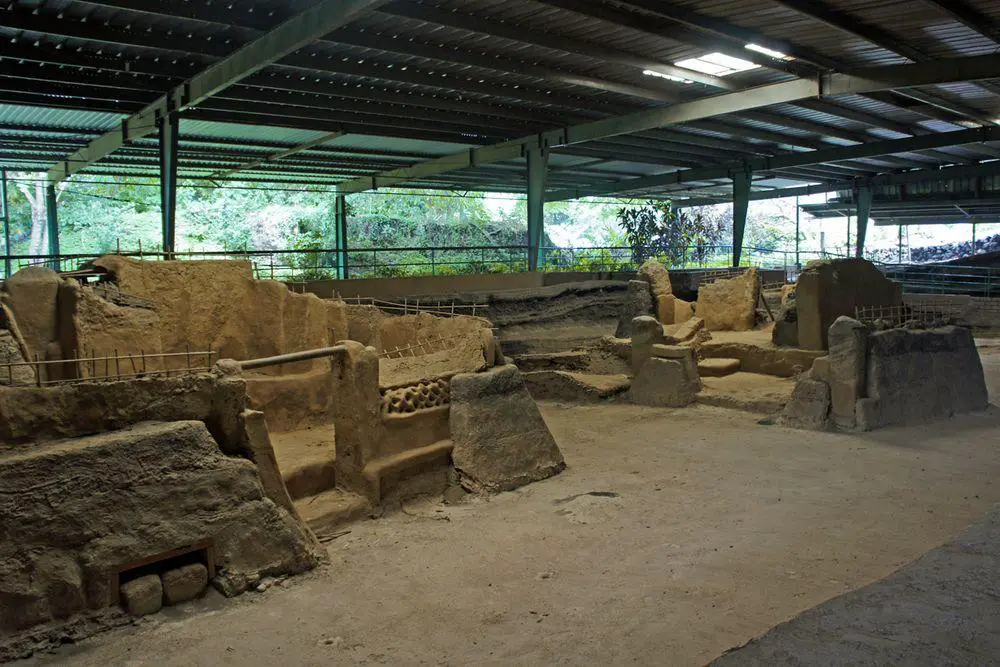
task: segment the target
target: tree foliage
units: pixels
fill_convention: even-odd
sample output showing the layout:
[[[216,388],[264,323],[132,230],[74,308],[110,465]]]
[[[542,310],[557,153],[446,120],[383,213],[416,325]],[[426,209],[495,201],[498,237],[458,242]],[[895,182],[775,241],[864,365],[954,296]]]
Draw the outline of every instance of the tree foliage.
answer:
[[[653,257],[659,258],[670,266],[683,266],[689,259],[699,263],[704,262],[711,250],[723,237],[725,229],[721,220],[706,217],[700,211],[692,214],[685,211],[677,212],[668,201],[648,201],[644,206],[622,207],[618,213],[619,225],[632,252],[634,262],[638,265]]]

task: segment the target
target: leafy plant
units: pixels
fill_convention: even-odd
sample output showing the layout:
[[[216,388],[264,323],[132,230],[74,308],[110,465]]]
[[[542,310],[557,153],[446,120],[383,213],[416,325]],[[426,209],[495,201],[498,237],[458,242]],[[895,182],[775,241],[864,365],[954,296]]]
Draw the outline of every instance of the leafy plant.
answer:
[[[619,226],[624,232],[625,239],[632,251],[633,262],[638,265],[653,257],[659,258],[669,266],[683,266],[690,259],[701,263],[708,255],[709,251],[723,236],[725,231],[721,221],[708,219],[700,213],[692,214],[676,211],[669,201],[651,201],[642,206],[621,208],[617,215]]]

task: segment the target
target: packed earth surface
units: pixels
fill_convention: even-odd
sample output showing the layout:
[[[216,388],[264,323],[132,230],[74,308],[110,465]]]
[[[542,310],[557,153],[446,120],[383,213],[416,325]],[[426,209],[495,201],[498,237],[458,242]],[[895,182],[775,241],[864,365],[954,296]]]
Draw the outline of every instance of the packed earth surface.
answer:
[[[879,580],[958,535],[1000,501],[1000,462],[995,455],[998,408],[918,427],[895,427],[861,435],[798,431],[760,423],[757,415],[702,405],[674,410],[645,408],[622,403],[576,406],[545,402],[541,410],[570,466],[554,478],[487,499],[415,497],[387,510],[383,516],[351,523],[327,542],[332,564],[306,575],[263,584],[259,592],[228,601],[215,594],[19,664],[107,665],[558,664],[702,664],[827,600]],[[1000,345],[979,341],[993,403],[1000,393]],[[989,657],[969,655],[974,663]]]

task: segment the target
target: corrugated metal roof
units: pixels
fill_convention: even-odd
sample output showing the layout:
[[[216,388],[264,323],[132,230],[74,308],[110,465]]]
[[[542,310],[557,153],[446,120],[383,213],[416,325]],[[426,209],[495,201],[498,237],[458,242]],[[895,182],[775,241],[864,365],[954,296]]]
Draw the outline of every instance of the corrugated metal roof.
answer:
[[[373,172],[553,128],[721,92],[703,83],[685,84],[643,75],[643,63],[666,65],[718,49],[746,57],[742,29],[800,50],[804,58],[785,66],[809,70],[808,60],[848,67],[906,62],[894,49],[921,59],[995,52],[1000,45],[931,4],[899,0],[820,0],[847,21],[840,29],[782,0],[677,0],[661,5],[623,0],[396,0],[254,75],[191,111],[181,124],[181,173],[208,175],[341,130],[346,136],[251,172],[269,177],[322,178]],[[213,3],[167,0],[145,3],[128,0],[23,0],[0,14],[0,159],[20,163],[32,153],[46,159],[79,146],[85,138],[52,131],[63,127],[101,133],[116,128],[124,115],[310,4],[310,0],[262,0]],[[676,166],[724,163],[736,158],[967,128],[971,117],[1000,116],[999,87],[970,82],[926,89],[940,101],[918,101],[892,94],[840,96],[835,103],[786,104],[558,150],[553,159],[553,183],[616,180],[624,175],[654,173]],[[996,146],[976,146],[809,167],[799,175],[828,173],[831,178],[872,169],[928,166],[997,155]],[[498,168],[467,169],[435,180],[484,187],[522,186],[524,176],[520,161]],[[148,170],[155,168],[156,142],[152,136],[135,143],[99,168]],[[793,75],[776,67],[761,67],[727,77],[726,83],[741,88],[787,79]],[[1000,2],[964,0],[991,20],[1000,22]],[[676,6],[700,13],[685,24],[663,15]],[[882,37],[858,37],[858,23],[882,33]],[[82,110],[39,108],[44,103]],[[705,16],[717,23],[697,27]]]

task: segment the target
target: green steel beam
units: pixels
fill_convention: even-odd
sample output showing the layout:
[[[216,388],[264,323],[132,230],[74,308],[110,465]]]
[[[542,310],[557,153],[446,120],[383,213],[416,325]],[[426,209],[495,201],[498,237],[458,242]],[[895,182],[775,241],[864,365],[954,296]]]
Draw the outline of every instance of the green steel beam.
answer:
[[[733,237],[732,258],[734,267],[739,267],[741,259],[749,202],[750,187],[752,180],[752,173],[748,170],[734,172],[732,179],[733,185]]]
[[[856,257],[863,257],[863,254],[873,199],[873,195],[874,191],[870,184],[864,183],[857,185],[854,190],[854,198],[856,205],[856,222],[857,226],[856,241]]]
[[[179,128],[179,114],[173,113],[159,120],[159,151],[162,247],[166,259],[171,259],[176,246],[176,203],[178,171]]]
[[[537,271],[540,265],[544,267],[544,257],[542,257],[542,245],[544,237],[544,215],[545,189],[547,178],[549,150],[537,148],[528,151],[526,156],[527,168],[527,215],[529,258],[529,271]]]
[[[748,90],[705,97],[692,101],[570,126],[466,151],[410,166],[343,182],[337,186],[343,195],[382,187],[395,186],[436,174],[524,157],[526,151],[532,147],[557,148],[622,135],[646,131],[685,122],[800,100],[905,87],[994,78],[1000,70],[1000,53],[982,56],[947,59],[926,63],[873,67],[846,73],[822,74],[813,79],[800,79],[762,86]]]
[[[5,257],[4,266],[4,279],[9,278],[11,274],[11,259],[10,261],[11,249],[8,202],[6,171],[0,169],[0,217],[2,217],[3,223]]]
[[[346,197],[338,194],[335,198],[335,247],[337,251],[337,276],[340,280],[349,278],[348,257],[347,214],[347,208]]]
[[[842,147],[803,152],[788,153],[741,162],[701,168],[674,171],[585,188],[555,192],[548,195],[548,201],[559,201],[584,197],[628,192],[677,184],[727,177],[732,170],[747,165],[755,172],[764,172],[876,156],[990,141],[1000,141],[1000,127],[994,126],[881,141]]]
[[[46,187],[45,192],[46,228],[48,240],[48,255],[57,256],[60,254],[59,242],[59,233],[57,211],[57,198],[54,184],[49,183]],[[58,271],[60,270],[59,259],[52,259],[52,268]]]
[[[385,4],[388,0],[324,0],[279,25],[274,29],[190,78],[135,114],[122,121],[121,127],[93,140],[85,147],[72,154],[48,172],[48,180],[54,183],[65,179],[108,155],[128,141],[146,136],[156,131],[159,119],[173,112],[178,112],[203,102],[219,92],[344,25],[359,18]]]

